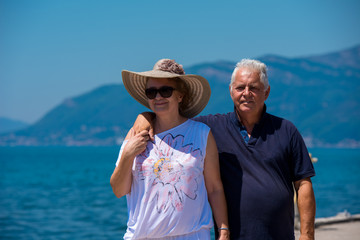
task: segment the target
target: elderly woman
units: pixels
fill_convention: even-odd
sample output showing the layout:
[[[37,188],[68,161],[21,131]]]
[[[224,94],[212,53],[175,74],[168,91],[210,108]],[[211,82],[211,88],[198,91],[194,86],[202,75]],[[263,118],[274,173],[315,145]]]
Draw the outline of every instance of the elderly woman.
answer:
[[[213,226],[213,215],[218,228],[220,239],[229,239],[226,203],[222,183],[220,178],[217,147],[213,136],[208,126],[190,119],[202,111],[210,97],[210,88],[208,82],[203,77],[196,75],[186,75],[181,65],[177,64],[174,60],[162,59],[156,63],[153,70],[139,73],[124,70],[122,74],[124,86],[133,98],[150,109],[155,113],[154,125],[155,141],[149,141],[148,132],[145,130],[135,135],[131,129],[127,135],[120,151],[110,182],[115,195],[120,198],[126,194],[129,218],[124,239],[174,239],[178,240],[187,239],[210,239],[210,230]]]

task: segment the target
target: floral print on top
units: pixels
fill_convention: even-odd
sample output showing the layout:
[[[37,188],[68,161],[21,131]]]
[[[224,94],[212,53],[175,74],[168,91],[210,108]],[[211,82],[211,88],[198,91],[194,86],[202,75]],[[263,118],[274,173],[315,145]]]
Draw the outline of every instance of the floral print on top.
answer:
[[[154,143],[149,141],[144,152],[138,155],[134,160],[132,170],[132,181],[131,192],[126,195],[127,201],[129,219],[127,223],[127,230],[123,239],[141,239],[154,238],[165,239],[165,237],[176,237],[176,240],[187,239],[198,239],[196,233],[201,232],[205,229],[205,234],[210,236],[209,232],[213,225],[212,214],[207,194],[203,172],[206,153],[207,138],[210,130],[210,128],[204,124],[192,120],[188,120],[182,124],[165,132],[155,135]],[[119,161],[123,149],[126,144],[126,140],[121,148],[118,160]],[[208,239],[206,236],[201,239]],[[194,237],[189,238],[189,234]],[[179,236],[187,236],[183,238]]]
[[[161,141],[159,145],[148,145],[144,153],[139,156],[136,160],[136,169],[138,179],[144,181],[145,177],[149,178],[148,185],[149,198],[144,201],[153,200],[157,201],[156,208],[159,213],[173,210],[182,211],[185,198],[188,198],[192,200],[196,200],[198,187],[197,178],[201,177],[201,176],[203,162],[196,159],[203,159],[202,152],[198,149],[194,149],[193,144],[184,145],[184,136],[182,135],[173,136],[169,132]]]

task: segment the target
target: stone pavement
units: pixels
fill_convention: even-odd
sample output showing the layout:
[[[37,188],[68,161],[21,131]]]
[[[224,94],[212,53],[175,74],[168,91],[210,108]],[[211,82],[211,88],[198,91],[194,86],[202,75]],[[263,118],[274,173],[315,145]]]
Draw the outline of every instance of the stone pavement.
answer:
[[[315,240],[360,240],[360,221],[349,221],[351,222],[347,222],[328,224],[322,225],[318,227],[316,227],[315,232]],[[299,238],[299,231],[297,230],[296,229],[295,234],[296,238],[294,239],[298,240]]]

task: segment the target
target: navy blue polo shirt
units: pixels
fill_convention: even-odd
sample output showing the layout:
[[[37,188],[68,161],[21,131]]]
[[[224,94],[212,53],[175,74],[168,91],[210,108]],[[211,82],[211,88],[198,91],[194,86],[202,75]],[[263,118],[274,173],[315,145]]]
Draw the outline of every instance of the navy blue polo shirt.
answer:
[[[267,113],[266,107],[259,123],[254,126],[251,137],[246,144],[241,133],[241,124],[235,112],[197,117],[193,120],[203,122],[209,126],[215,138],[219,152],[220,170],[227,203],[231,239],[252,240],[283,239],[294,239],[294,195],[293,182],[316,175],[306,147],[302,137],[296,128],[291,122]]]

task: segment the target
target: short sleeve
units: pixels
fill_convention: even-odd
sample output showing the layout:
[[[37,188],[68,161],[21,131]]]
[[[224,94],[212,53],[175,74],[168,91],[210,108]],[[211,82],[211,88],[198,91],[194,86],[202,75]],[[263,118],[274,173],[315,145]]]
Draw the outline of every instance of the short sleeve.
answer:
[[[201,122],[208,125],[208,121],[209,121],[211,115],[207,115],[203,116],[198,116],[194,118],[191,119],[195,121],[197,122]]]
[[[295,129],[295,131],[292,136],[291,141],[292,154],[293,166],[293,177],[294,177],[293,181],[297,181],[308,177],[312,177],[315,176],[315,171],[305,143],[301,135],[297,129]]]

